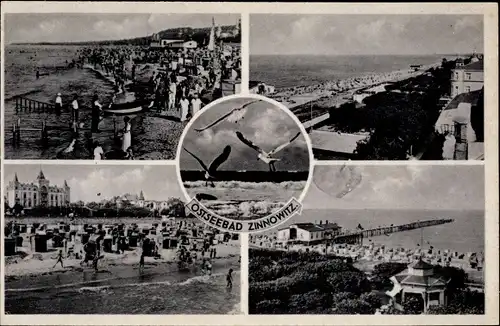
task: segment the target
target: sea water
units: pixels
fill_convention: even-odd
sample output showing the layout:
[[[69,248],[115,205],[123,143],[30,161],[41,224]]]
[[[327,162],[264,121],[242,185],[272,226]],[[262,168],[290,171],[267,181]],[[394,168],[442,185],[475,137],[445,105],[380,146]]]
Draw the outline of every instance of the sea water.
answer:
[[[399,55],[339,55],[335,56],[331,55],[326,56],[316,55],[250,55],[250,80],[261,81],[279,88],[298,86],[305,86],[323,83],[323,82],[340,80],[364,75],[374,73],[386,73],[394,71],[410,69],[410,65],[418,64],[423,65],[433,64],[439,62],[444,58],[452,58],[452,56],[444,55],[411,56]]]
[[[112,273],[76,272],[38,276],[34,278],[25,277],[17,280],[6,282],[5,305],[5,311],[9,314],[236,314],[240,312],[240,276],[239,271],[233,272],[233,285],[232,289],[227,288],[225,276],[227,272],[227,266],[217,266],[217,260],[213,267],[214,272],[211,276],[202,275],[198,272],[182,272],[176,271],[173,265],[165,266],[165,271],[158,270],[151,272],[147,270],[140,276],[137,266],[120,267],[126,271],[115,268]]]
[[[53,114],[23,113],[15,114],[15,96],[21,96],[30,99],[48,103],[55,103],[57,92],[62,94],[63,105],[68,105],[72,101],[74,93],[78,95],[80,108],[79,119],[84,122],[86,127],[90,127],[90,118],[92,98],[94,94],[98,95],[101,104],[106,104],[110,102],[113,92],[113,86],[88,69],[68,68],[68,63],[75,59],[78,46],[44,46],[38,45],[26,46],[17,45],[13,46],[6,46],[5,51],[4,75],[5,143],[5,157],[11,159],[27,159],[31,158],[52,159],[71,142],[71,133],[69,128],[71,121],[71,113],[65,110],[59,118]],[[20,147],[12,148],[12,127],[17,118],[21,118],[21,128],[41,128],[41,120],[46,119],[48,126],[63,126],[68,128],[62,131],[49,131],[49,148],[42,147],[40,140],[40,132],[21,131],[21,140]],[[113,126],[110,121],[104,121],[102,128],[112,130]],[[37,69],[42,76],[37,80],[36,76]]]
[[[448,211],[442,210],[438,211],[424,210],[346,210],[324,209],[306,209],[299,215],[294,216],[279,228],[295,223],[303,222],[336,223],[345,230],[355,230],[359,223],[364,229],[374,228],[380,226],[398,225],[422,220],[439,219],[454,219],[454,222],[440,225],[385,235],[364,239],[365,244],[372,242],[385,245],[392,248],[400,247],[409,248],[417,248],[423,239],[423,247],[428,248],[432,246],[437,249],[448,249],[461,252],[484,252],[485,241],[484,220],[484,211]]]

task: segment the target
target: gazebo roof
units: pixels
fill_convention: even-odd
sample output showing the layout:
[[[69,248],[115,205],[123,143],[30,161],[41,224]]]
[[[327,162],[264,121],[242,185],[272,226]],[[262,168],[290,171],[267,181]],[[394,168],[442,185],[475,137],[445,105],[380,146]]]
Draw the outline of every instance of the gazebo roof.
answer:
[[[434,268],[434,266],[426,262],[421,259],[418,260],[418,261],[411,266],[414,269],[425,270],[429,270]]]
[[[405,285],[418,285],[427,287],[434,286],[445,286],[449,281],[450,280],[443,277],[437,276],[424,276],[412,275],[408,275],[405,277],[400,282],[400,284]]]

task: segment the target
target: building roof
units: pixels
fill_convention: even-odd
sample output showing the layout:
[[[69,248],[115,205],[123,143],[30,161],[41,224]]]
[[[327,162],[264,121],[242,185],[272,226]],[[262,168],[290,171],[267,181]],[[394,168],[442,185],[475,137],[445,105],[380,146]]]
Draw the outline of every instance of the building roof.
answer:
[[[462,93],[454,97],[448,104],[444,110],[449,110],[456,109],[460,103],[470,103],[474,107],[477,103],[480,96],[483,96],[483,92],[480,90],[475,90],[477,91],[473,91],[466,93]]]
[[[42,180],[46,178],[45,177],[42,170],[41,169],[37,178],[38,180]]]
[[[415,275],[410,273],[409,269],[405,269],[405,270],[393,276],[393,278],[396,282],[402,285],[417,285],[425,287],[436,286],[445,286],[449,282],[451,278],[440,275],[433,274],[424,276],[420,275]],[[433,269],[433,265],[430,264],[420,259],[420,260],[413,264],[408,266],[411,268],[420,270],[424,269],[425,270]]]
[[[357,146],[357,142],[366,139],[368,135],[362,134],[350,134],[334,132],[326,131],[322,131],[314,130],[309,134],[312,144],[313,149],[317,149],[340,153],[347,153],[352,154]]]
[[[412,267],[414,269],[426,270],[433,269],[434,267],[434,266],[426,262],[421,259],[420,259],[410,267]]]
[[[483,60],[479,60],[479,61],[468,63],[470,64],[465,65],[462,67],[460,68],[466,71],[484,71],[484,64]]]
[[[322,224],[321,227],[325,230],[336,230],[342,228],[336,223],[329,223],[327,224]]]
[[[305,230],[309,232],[316,232],[323,231],[323,228],[322,228],[317,225],[313,223],[297,223],[292,225],[296,226],[298,228]]]
[[[407,275],[400,283],[403,285],[419,285],[427,287],[432,286],[444,286],[448,283],[449,279],[448,280],[443,277],[435,276],[427,276],[411,275]]]

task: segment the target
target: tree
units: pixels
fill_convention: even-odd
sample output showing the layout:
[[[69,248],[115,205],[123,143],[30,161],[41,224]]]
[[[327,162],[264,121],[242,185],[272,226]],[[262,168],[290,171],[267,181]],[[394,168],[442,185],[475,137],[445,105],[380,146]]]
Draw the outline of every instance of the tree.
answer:
[[[348,315],[355,314],[374,314],[376,309],[366,302],[360,299],[347,299],[340,302],[336,302],[332,308],[332,313],[337,314],[344,314]]]
[[[478,96],[479,96],[476,106],[475,104],[471,109],[471,124],[474,131],[476,135],[477,142],[484,142],[484,86],[480,91]]]
[[[367,292],[369,293],[363,293],[359,298],[359,299],[368,303],[372,308],[376,309],[381,307],[382,305],[382,301],[380,295],[376,293],[372,292]]]
[[[321,313],[327,309],[332,303],[331,299],[331,295],[327,293],[323,293],[317,289],[303,294],[296,294],[291,296],[289,300],[289,311],[295,314],[304,313]]]
[[[404,314],[409,314],[413,315],[422,313],[424,309],[424,305],[423,298],[416,298],[418,297],[411,295],[413,296],[407,296],[403,304],[403,308]]]
[[[474,291],[466,290],[460,290],[450,294],[449,297],[447,306],[432,306],[428,311],[429,314],[484,314],[485,310],[485,300],[484,293]]]
[[[24,208],[21,204],[17,203],[16,203],[13,208],[12,211],[13,211],[15,215],[17,215],[21,214],[24,209]]]
[[[407,268],[407,264],[401,263],[388,262],[384,262],[376,265],[372,273],[373,277],[371,281],[375,289],[378,289],[382,290],[386,289],[391,288],[393,284],[390,280],[391,277],[403,271]]]
[[[270,299],[272,300],[264,300],[258,303],[257,303],[256,307],[254,311],[250,310],[250,313],[257,314],[279,314],[283,313],[284,304],[280,300],[274,299]]]
[[[181,199],[177,198],[169,198],[167,202],[167,208],[166,208],[161,211],[161,215],[169,216],[174,217],[186,217],[185,206],[184,202]]]

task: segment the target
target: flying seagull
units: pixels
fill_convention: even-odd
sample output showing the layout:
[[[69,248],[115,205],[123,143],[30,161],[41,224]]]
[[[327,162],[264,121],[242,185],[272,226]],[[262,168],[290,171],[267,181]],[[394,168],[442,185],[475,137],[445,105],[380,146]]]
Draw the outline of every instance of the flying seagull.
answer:
[[[219,167],[221,165],[227,160],[231,152],[231,148],[228,144],[224,149],[221,154],[214,159],[208,168],[207,167],[200,158],[199,159],[196,155],[184,148],[185,151],[189,153],[192,157],[196,159],[205,172],[204,176],[206,181],[206,187],[208,184],[209,179],[212,187],[216,187],[215,186],[212,180],[215,179],[214,175],[217,170]]]
[[[275,162],[281,160],[271,156],[287,147],[290,144],[297,138],[300,136],[301,132],[299,132],[287,142],[283,144],[268,152],[266,152],[259,147],[254,144],[249,140],[244,137],[241,132],[237,131],[236,134],[239,140],[251,148],[255,150],[259,153],[258,158],[269,165],[270,172],[275,172],[276,170],[275,165],[274,167]]]
[[[199,132],[200,132],[210,128],[217,124],[225,119],[226,119],[232,122],[236,122],[239,120],[241,120],[246,112],[245,108],[254,103],[259,101],[261,100],[254,100],[241,105],[240,107],[234,108],[230,111],[205,127],[198,129],[194,129]]]

